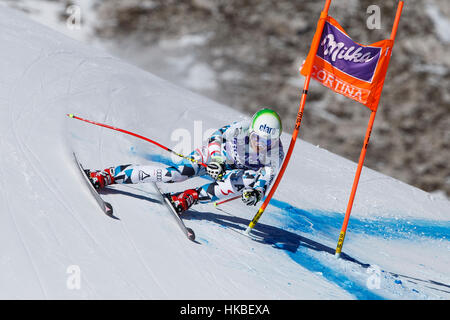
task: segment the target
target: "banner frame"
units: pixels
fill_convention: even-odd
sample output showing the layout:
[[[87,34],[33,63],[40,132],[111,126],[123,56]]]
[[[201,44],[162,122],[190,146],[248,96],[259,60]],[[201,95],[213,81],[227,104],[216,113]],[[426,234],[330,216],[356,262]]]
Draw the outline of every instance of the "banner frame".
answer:
[[[368,146],[370,138],[378,107],[378,103],[375,109],[376,110],[372,110],[367,128],[363,146],[361,151],[360,156],[351,191],[344,219],[336,248],[335,253],[336,258],[340,258],[344,242],[351,213],[359,181],[365,158],[366,153]],[[390,53],[392,56],[392,50],[395,43],[395,39],[404,3],[404,1],[399,1],[398,4],[393,26],[391,33],[390,39],[393,43]]]

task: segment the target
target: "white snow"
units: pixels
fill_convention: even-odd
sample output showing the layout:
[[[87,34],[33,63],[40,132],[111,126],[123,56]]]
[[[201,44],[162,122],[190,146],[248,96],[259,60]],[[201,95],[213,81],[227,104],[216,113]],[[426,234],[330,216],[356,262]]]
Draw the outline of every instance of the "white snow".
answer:
[[[101,212],[82,180],[71,154],[74,150],[86,167],[99,168],[128,163],[170,162],[170,156],[154,146],[130,136],[70,119],[65,114],[71,113],[133,131],[172,147],[181,142],[170,140],[174,130],[182,130],[194,136],[185,138],[195,144],[195,123],[201,122],[203,132],[241,119],[243,114],[171,84],[105,53],[89,47],[27,19],[22,13],[0,7],[0,71],[0,145],[2,152],[0,159],[0,299],[116,299],[444,299],[450,299],[450,254],[449,231],[450,203],[446,199],[434,196],[369,169],[363,171],[344,247],[344,259],[336,260],[333,255],[354,175],[356,164],[303,141],[298,141],[284,178],[272,201],[254,231],[266,240],[262,243],[250,240],[234,231],[245,228],[256,212],[257,207],[247,208],[238,200],[216,208],[211,205],[198,205],[185,216],[185,223],[196,231],[198,244],[188,241],[159,202],[151,185],[127,185],[111,187],[103,197],[113,205],[118,220],[111,219]],[[164,186],[172,191],[208,182],[200,177],[183,183]],[[287,149],[291,137],[285,133],[282,138]]]

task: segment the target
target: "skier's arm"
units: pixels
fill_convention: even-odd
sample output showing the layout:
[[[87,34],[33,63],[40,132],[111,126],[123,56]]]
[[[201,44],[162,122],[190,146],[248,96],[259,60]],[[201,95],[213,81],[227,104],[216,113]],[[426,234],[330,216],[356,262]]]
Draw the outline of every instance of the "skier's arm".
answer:
[[[283,161],[284,157],[284,152],[282,146],[278,149],[278,157],[275,157],[276,161],[270,164],[259,169],[256,174],[254,180],[255,181],[251,189],[255,190],[259,194],[256,198],[256,203],[265,196],[277,173]],[[246,202],[244,198],[242,199]]]
[[[224,134],[226,130],[231,126],[227,125],[215,131],[209,139],[208,142],[208,150],[209,158],[220,157],[222,157],[222,151],[221,153],[222,146],[223,141],[224,143]]]
[[[214,180],[221,179],[221,178],[225,171],[225,160],[222,154],[222,145],[224,142],[224,134],[226,130],[231,126],[227,125],[215,131],[208,141],[208,158],[207,162],[208,164],[206,171]]]
[[[272,182],[276,172],[275,172],[274,168],[270,166],[265,166],[267,167],[264,167],[259,170],[259,174],[256,178],[255,183],[253,188],[257,190],[264,196],[269,188]]]
[[[274,169],[270,166],[266,166],[259,169],[258,171],[250,170],[245,171],[243,176],[244,188],[241,195],[242,200],[246,205],[251,206],[256,205],[264,196],[273,179],[274,175]]]

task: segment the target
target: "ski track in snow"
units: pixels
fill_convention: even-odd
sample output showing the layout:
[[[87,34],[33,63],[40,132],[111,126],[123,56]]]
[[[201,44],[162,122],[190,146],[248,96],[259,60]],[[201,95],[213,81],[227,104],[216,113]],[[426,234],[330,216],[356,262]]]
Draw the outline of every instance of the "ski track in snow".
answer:
[[[126,237],[131,244],[140,262],[145,269],[152,280],[157,286],[161,292],[163,292],[164,296],[169,299],[169,296],[167,292],[158,280],[151,268],[146,262],[140,250],[131,236],[125,224],[122,224],[122,229]],[[142,299],[146,295],[142,292],[140,292]],[[142,290],[138,287],[135,287],[140,291]]]
[[[67,206],[66,196],[55,188],[56,182],[49,183],[46,178],[51,178],[51,176],[44,178],[39,167],[44,168],[39,159],[26,143],[24,143],[20,137],[17,126],[20,121],[20,117],[25,113],[21,110],[16,111],[17,115],[15,118],[14,111],[17,107],[13,108],[14,103],[10,100],[9,107],[9,112],[13,137],[22,154],[22,158],[26,160],[28,165],[27,167],[32,169],[32,173],[28,173],[28,175],[33,174],[38,177],[47,188],[53,195],[52,199],[55,199],[66,209],[65,212],[69,212],[77,223],[82,227],[90,239],[96,244],[96,240],[79,219],[77,218],[75,213],[72,208]],[[48,299],[49,297],[43,281],[29,249],[19,228],[19,225],[10,208],[9,210],[10,214],[22,243],[35,272],[41,288],[44,298]],[[14,92],[25,78],[28,72],[39,62],[48,57],[40,56],[26,67],[20,79],[16,81],[17,86],[12,89],[10,96],[14,97]],[[44,214],[47,223],[52,231],[53,238],[57,239],[59,246],[61,246],[52,224],[49,220],[48,216]],[[89,279],[84,278],[84,280],[90,291],[95,291],[91,285]],[[36,125],[43,116],[44,112],[40,112],[38,118],[34,119],[34,125]],[[67,258],[71,261],[73,261],[65,251],[65,256],[62,258]],[[31,133],[33,127],[24,127]],[[5,200],[8,201],[8,195]],[[7,190],[5,187],[3,190]]]
[[[11,120],[14,138],[18,145],[23,156],[28,162],[28,167],[32,167],[34,175],[37,175],[42,182],[53,195],[53,199],[59,202],[66,210],[66,212],[70,212],[75,220],[76,220],[85,231],[87,235],[91,238],[94,244],[98,246],[98,243],[94,237],[77,217],[73,209],[67,206],[66,195],[58,191],[57,192],[58,188],[56,188],[57,183],[53,182],[49,183],[46,179],[52,179],[51,175],[46,176],[45,178],[36,164],[37,163],[42,168],[46,168],[40,162],[39,157],[36,156],[31,149],[24,144],[20,138],[20,134],[17,133],[17,119],[15,122],[13,115],[13,109],[11,106],[10,110]],[[35,159],[30,159],[30,156]]]
[[[13,223],[17,234],[23,249],[25,252],[29,262],[35,274],[41,291],[44,297],[48,297],[47,293],[44,286],[42,279],[38,270],[34,262],[33,258],[26,242],[25,241],[16,219],[9,200],[9,196],[7,192],[7,187],[2,180],[2,188],[4,196],[4,203],[6,203],[6,208],[11,220]],[[6,176],[3,173],[2,176]],[[1,171],[1,166],[0,169]]]
[[[50,193],[50,198],[57,202],[65,212],[69,213],[76,222],[91,240],[91,249],[97,251],[101,248],[100,243],[89,229],[79,218],[73,208],[69,206],[68,195],[61,192],[57,186],[58,184],[50,173],[44,176],[43,170],[46,170],[40,159],[30,147],[23,140],[20,136],[26,136],[27,131],[31,134],[33,127],[22,126],[21,129],[25,129],[23,133],[19,131],[19,125],[22,119],[27,113],[17,107],[21,103],[17,104],[12,101],[9,104],[9,111],[12,134],[18,148],[21,153],[20,158],[27,160],[23,167],[31,169],[27,174],[38,178]],[[35,264],[31,251],[20,230],[19,224],[10,208],[9,211],[18,235],[35,273],[45,299],[50,298],[48,294],[38,268]],[[16,81],[17,86],[13,88],[10,96],[14,97],[14,91],[18,88],[19,84],[23,85],[24,80],[29,72],[42,61],[44,61],[53,55],[47,56],[40,56],[26,67],[20,79]],[[37,127],[40,121],[45,115],[44,109],[38,113],[38,117],[34,119],[33,125]],[[84,275],[83,280],[91,292],[96,292],[88,278]],[[165,292],[163,287],[159,284],[154,275],[151,276],[160,288],[162,292]],[[118,270],[116,274],[126,283],[126,279],[121,276],[122,272]],[[102,134],[100,134],[99,145],[99,149],[102,150]],[[87,60],[83,60],[75,70],[76,70]],[[74,260],[65,254],[65,259]],[[146,269],[151,273],[151,270],[146,265]],[[137,250],[138,255],[142,260],[142,257]],[[52,234],[54,238],[57,238],[56,234]],[[101,253],[108,255],[105,251]],[[48,220],[47,215],[43,216]],[[105,121],[108,117],[106,113]],[[48,107],[51,103],[49,102]]]

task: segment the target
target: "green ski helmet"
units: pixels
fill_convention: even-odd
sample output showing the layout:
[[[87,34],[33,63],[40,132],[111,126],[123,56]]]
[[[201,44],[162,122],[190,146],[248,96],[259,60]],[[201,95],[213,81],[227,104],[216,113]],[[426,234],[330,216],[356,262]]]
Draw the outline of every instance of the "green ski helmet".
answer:
[[[249,130],[250,141],[260,147],[267,147],[280,138],[282,131],[282,123],[279,115],[274,111],[268,108],[265,108],[260,110],[253,115]]]

